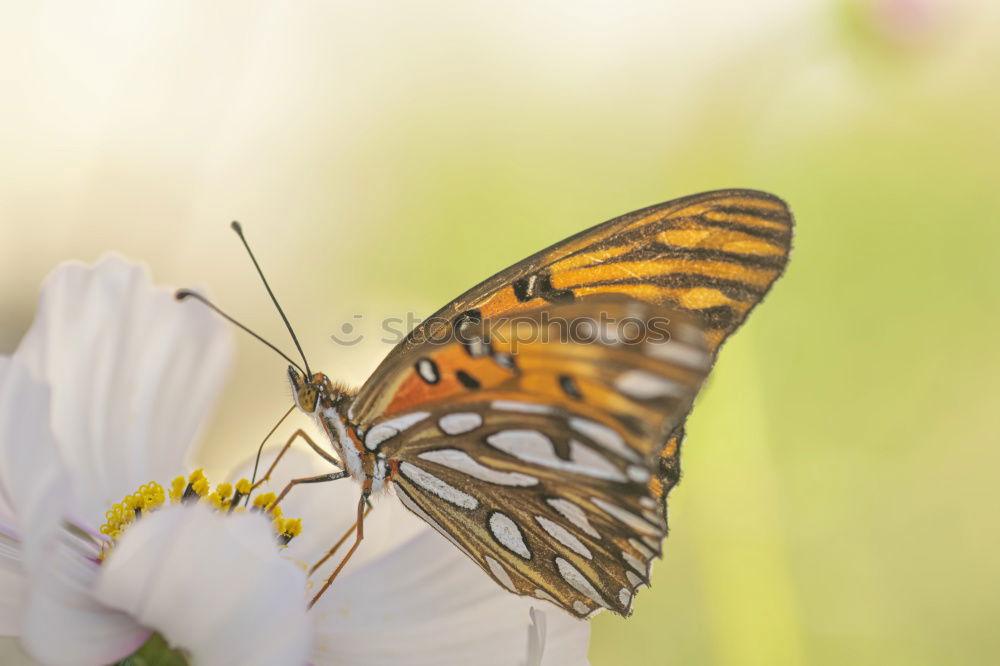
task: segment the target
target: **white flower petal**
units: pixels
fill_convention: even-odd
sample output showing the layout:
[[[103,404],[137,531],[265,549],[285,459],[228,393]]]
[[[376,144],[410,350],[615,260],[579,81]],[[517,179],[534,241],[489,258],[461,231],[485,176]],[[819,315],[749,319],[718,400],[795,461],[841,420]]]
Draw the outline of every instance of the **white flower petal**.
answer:
[[[198,303],[177,303],[168,289],[154,288],[144,267],[110,255],[91,267],[73,262],[61,264],[44,283],[38,315],[14,356],[27,362],[36,378],[47,382],[53,389],[52,425],[65,466],[74,469],[80,514],[98,517],[111,505],[144,482],[184,472],[184,456],[218,392],[229,357],[229,338],[225,323]]]
[[[525,666],[541,666],[543,657],[545,652],[547,628],[547,617],[545,613],[533,607],[530,611],[531,624],[528,631],[528,640],[527,657],[525,662]]]
[[[130,528],[104,563],[94,595],[107,605],[119,608],[161,633],[169,642],[190,652],[194,664],[255,666],[279,663],[293,666],[306,663],[312,639],[312,629],[304,598],[305,574],[300,568],[280,555],[269,522],[257,514],[222,515],[199,505],[170,507],[157,511]]]
[[[16,521],[13,507],[6,495],[6,492],[2,482],[2,467],[0,467],[0,521],[13,528]],[[9,357],[0,356],[0,388],[4,385],[5,381],[11,361]],[[0,448],[4,439],[3,426],[0,424]],[[2,458],[0,458],[0,463],[2,463]]]
[[[570,616],[562,610],[550,607],[546,612],[544,648],[539,664],[543,666],[582,665],[586,666],[590,662],[587,656],[590,634],[590,623]]]
[[[527,630],[530,606],[539,602],[515,596],[500,587],[455,547],[436,533],[428,531],[363,568],[351,570],[339,579],[313,610],[320,613],[317,663],[378,665],[405,663],[411,666],[439,664],[446,655],[446,662],[505,666],[522,661],[528,649]],[[543,664],[574,666],[587,663],[586,653],[590,625],[553,608],[549,615],[549,630]],[[394,636],[392,642],[381,639],[384,635]]]
[[[356,554],[314,609],[319,635],[313,657],[314,664],[360,665],[403,664],[411,666],[463,663],[504,666],[523,662],[529,647],[529,609],[543,602],[513,595],[499,586],[447,540],[408,511],[393,495],[373,498],[376,506],[365,522],[365,538]],[[296,486],[281,504],[285,516],[302,518],[303,531],[288,547],[293,557],[311,565],[354,521],[360,490],[357,483],[346,479],[334,482]],[[587,663],[589,624],[547,605],[545,647],[541,662],[542,666],[576,666]],[[310,476],[330,470],[329,465],[314,454],[295,445],[281,460],[267,489],[279,493],[289,478]],[[349,540],[311,582],[316,590],[347,551]],[[277,450],[266,451],[260,469],[263,474]],[[250,460],[232,478],[248,477],[253,464]]]
[[[0,383],[0,495],[5,498],[5,511],[11,513],[3,520],[21,535],[24,559],[30,563],[35,556],[45,550],[59,528],[64,510],[69,503],[65,471],[61,467],[55,439],[49,427],[50,397],[48,388],[32,378],[26,365],[16,359],[7,359]]]
[[[21,631],[21,641],[26,651],[39,661],[49,666],[97,666],[115,662],[134,652],[147,638],[150,632],[126,614],[103,605],[93,598],[92,591],[100,569],[93,557],[96,551],[92,544],[65,530],[60,530],[56,539],[48,544],[48,548],[24,561],[29,574],[25,588],[25,609]]]
[[[16,586],[15,577],[21,577],[19,606],[24,618],[17,622],[26,649],[43,662],[54,664],[104,664],[126,655],[140,628],[118,613],[109,611],[90,599],[88,589],[98,568],[81,557],[77,539],[62,529],[63,518],[69,513],[70,499],[65,471],[61,468],[53,436],[48,426],[50,401],[48,388],[32,378],[25,364],[15,357],[7,363],[0,387],[0,489],[15,513],[12,528],[18,531],[17,566],[6,566],[4,585]],[[78,645],[72,652],[61,652],[63,645]],[[51,640],[54,635],[61,636],[59,641]]]
[[[24,588],[24,577],[20,562],[20,550],[19,543],[13,537],[13,530],[7,525],[0,523],[0,636],[11,636],[19,634]]]

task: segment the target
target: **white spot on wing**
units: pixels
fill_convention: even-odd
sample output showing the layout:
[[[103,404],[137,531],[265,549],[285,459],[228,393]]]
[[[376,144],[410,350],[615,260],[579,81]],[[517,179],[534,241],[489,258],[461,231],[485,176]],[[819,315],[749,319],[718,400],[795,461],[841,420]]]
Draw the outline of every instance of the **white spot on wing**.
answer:
[[[645,321],[647,309],[641,301],[630,301],[626,303],[625,310],[625,317],[628,318],[641,320]]]
[[[399,434],[399,431],[391,426],[383,425],[377,425],[369,431],[365,438],[365,446],[374,451],[384,441]]]
[[[639,587],[645,585],[643,579],[639,577],[636,573],[626,570],[626,576],[633,589],[637,589]]]
[[[596,603],[603,606],[608,606],[598,592],[580,571],[568,561],[560,556],[554,559],[561,577],[575,589]]]
[[[653,498],[648,496],[644,496],[639,499],[640,504],[643,508],[650,509],[656,509],[658,505],[657,501]]]
[[[666,397],[686,398],[690,396],[692,390],[688,386],[647,371],[633,369],[623,373],[616,379],[615,384],[616,389],[631,397],[642,400]]]
[[[615,481],[624,482],[626,479],[617,467],[601,454],[589,446],[575,440],[570,440],[570,466],[562,467],[568,471],[575,471],[595,477]]]
[[[589,438],[599,445],[633,462],[639,462],[641,458],[625,441],[617,431],[601,423],[578,417],[573,417],[569,419],[570,427]]]
[[[510,354],[502,353],[497,353],[493,355],[493,360],[502,367],[509,370],[514,369],[515,365],[514,359]]]
[[[573,608],[578,614],[582,615],[586,615],[590,612],[590,608],[580,601],[576,600],[573,604]]]
[[[411,427],[429,416],[429,412],[413,412],[396,418],[385,421],[374,426],[369,430],[365,437],[365,445],[369,450],[374,450],[385,441],[399,434],[403,431]]]
[[[627,564],[640,573],[644,575],[648,575],[648,565],[634,556],[630,553],[622,550],[622,558]]]
[[[469,354],[474,358],[480,358],[486,356],[490,353],[490,347],[480,338],[476,338],[476,339],[469,341],[467,347]]]
[[[641,534],[653,534],[659,536],[663,534],[663,528],[658,524],[653,524],[618,505],[604,500],[600,498],[591,498],[592,502],[607,513]]]
[[[434,363],[429,359],[424,358],[419,360],[416,367],[418,373],[423,380],[431,384],[435,383],[440,379]]]
[[[479,480],[497,485],[526,487],[536,485],[540,482],[537,478],[518,472],[506,472],[493,469],[480,463],[463,451],[456,449],[439,449],[421,453],[418,457],[441,465],[460,472]]]
[[[460,550],[471,557],[471,553],[456,539],[446,530],[413,501],[405,491],[397,486],[395,489],[397,496],[403,505],[434,528]]]
[[[651,523],[657,525],[663,525],[663,516],[662,512],[657,512],[649,510],[643,510],[642,515]]]
[[[699,327],[683,322],[678,324],[675,331],[675,337],[682,342],[693,345],[704,344],[704,337],[703,332]]]
[[[377,425],[370,429],[365,438],[365,444],[368,449],[374,450],[385,441],[400,433],[397,429],[387,425]]]
[[[429,416],[429,412],[411,412],[413,413],[405,414],[384,422],[380,425],[390,425],[402,431],[420,422]]]
[[[493,512],[489,518],[489,528],[496,541],[525,559],[531,559],[531,553],[524,539],[523,533],[515,521],[508,516],[499,512]]]
[[[543,516],[535,516],[536,521],[549,536],[578,554],[588,559],[592,559],[592,553],[583,542],[561,525]]]
[[[596,539],[600,539],[601,535],[591,524],[588,519],[585,510],[578,505],[568,500],[560,498],[552,498],[545,501],[574,525],[581,530]]]
[[[698,370],[707,369],[709,365],[709,357],[702,349],[685,345],[674,341],[666,341],[662,342],[649,342],[646,349],[649,355],[660,360]]]
[[[552,412],[552,408],[546,405],[526,402],[503,400],[496,400],[491,403],[491,407],[496,410],[505,411],[513,411],[526,413],[547,414]]]
[[[654,555],[653,551],[648,548],[642,543],[637,539],[631,538],[627,541],[635,548],[636,548],[645,559],[651,559]]]
[[[449,435],[456,435],[469,432],[479,427],[483,424],[483,420],[480,414],[476,412],[458,412],[445,415],[438,420],[438,424],[441,430]]]
[[[441,499],[459,507],[471,510],[477,508],[479,503],[476,498],[450,485],[419,467],[408,462],[402,462],[399,466],[400,473],[408,480],[421,487]]]
[[[628,608],[630,604],[632,594],[630,592],[627,588],[621,588],[619,595],[619,601],[623,607]]]
[[[485,560],[486,560],[490,570],[499,582],[511,592],[518,593],[518,589],[514,585],[510,576],[506,569],[496,560],[489,555],[485,555]]]
[[[644,483],[648,481],[650,477],[650,471],[644,467],[637,465],[632,465],[627,468],[626,473],[629,479],[638,483]]]
[[[619,327],[620,322],[606,322],[602,328],[602,335],[600,339],[602,343],[611,346],[616,346],[622,343],[621,331]]]
[[[589,447],[573,439],[570,443],[570,461],[564,460],[556,455],[553,443],[547,436],[535,430],[519,429],[499,431],[487,437],[487,441],[490,445],[523,461],[565,471],[613,481],[626,481],[624,476],[611,462]]]

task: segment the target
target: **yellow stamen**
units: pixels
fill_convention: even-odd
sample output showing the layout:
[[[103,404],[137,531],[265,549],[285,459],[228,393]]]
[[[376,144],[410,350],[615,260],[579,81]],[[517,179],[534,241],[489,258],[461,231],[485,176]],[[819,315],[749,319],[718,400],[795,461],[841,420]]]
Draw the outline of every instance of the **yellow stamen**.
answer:
[[[169,497],[171,503],[187,502],[196,503],[204,500],[215,509],[230,512],[241,512],[246,509],[238,504],[253,488],[248,479],[242,479],[234,486],[230,483],[219,484],[213,491],[202,469],[196,469],[188,477],[178,476],[172,480],[169,491],[165,492],[161,485],[155,482],[144,484],[135,492],[124,497],[121,502],[112,506],[105,514],[106,521],[100,528],[100,533],[110,538],[107,548],[100,554],[101,560],[131,524],[146,513],[159,509]],[[253,510],[268,514],[272,519],[272,525],[279,544],[284,545],[301,532],[301,519],[283,519],[281,508],[273,505],[277,497],[273,491],[254,497]]]
[[[195,493],[202,497],[204,497],[208,493],[209,485],[208,480],[203,477],[191,482],[191,486]]]
[[[187,483],[186,479],[182,476],[177,476],[172,480],[171,484],[170,497],[173,503],[179,502],[182,496]]]
[[[300,517],[299,518],[285,520],[283,534],[284,534],[290,537],[294,537],[300,535],[302,531],[302,526]]]
[[[261,494],[254,498],[253,504],[255,508],[267,510],[269,507],[277,498],[276,493],[271,492]]]

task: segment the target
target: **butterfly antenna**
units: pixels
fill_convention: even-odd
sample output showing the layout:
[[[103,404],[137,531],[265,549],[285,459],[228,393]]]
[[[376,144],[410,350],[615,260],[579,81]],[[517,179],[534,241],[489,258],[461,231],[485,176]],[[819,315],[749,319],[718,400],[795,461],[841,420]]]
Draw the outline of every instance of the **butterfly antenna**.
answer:
[[[175,292],[175,298],[180,301],[190,298],[197,300],[223,318],[247,333],[274,351],[287,361],[301,373],[305,374],[301,367],[287,355],[271,343],[223,311],[210,301],[199,293],[186,289],[180,289]]]
[[[302,358],[306,370],[304,374],[308,378],[312,377],[307,360],[297,337],[289,321],[277,300],[264,275],[261,268],[254,255],[243,233],[242,227],[238,221],[233,221],[230,226],[239,237],[251,259],[266,290],[288,330],[295,345]]]

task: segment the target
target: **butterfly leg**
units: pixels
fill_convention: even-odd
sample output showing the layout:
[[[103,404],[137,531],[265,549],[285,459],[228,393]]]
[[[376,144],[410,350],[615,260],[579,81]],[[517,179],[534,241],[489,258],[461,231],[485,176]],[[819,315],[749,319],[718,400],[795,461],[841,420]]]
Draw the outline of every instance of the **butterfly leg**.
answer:
[[[309,573],[311,575],[321,566],[330,559],[357,528],[359,522],[355,521],[327,553],[310,568]],[[369,500],[366,500],[367,507],[364,512],[361,518],[366,518],[372,510],[373,506]]]
[[[303,477],[290,480],[289,482],[270,505],[270,508],[277,506],[293,487],[299,484],[308,483],[318,483],[338,480],[349,476],[349,472],[341,469],[336,472],[307,477]]]
[[[338,566],[310,602],[309,607],[311,608],[328,589],[357,549],[364,537],[363,523],[365,515],[367,514],[368,498],[370,494],[370,488],[367,487],[363,489],[357,510],[356,535],[355,541]]]
[[[270,479],[272,473],[279,462],[297,438],[301,438],[318,454],[337,468],[341,470],[341,464],[339,460],[324,450],[301,429],[297,429],[287,441],[260,480],[253,484],[251,491],[255,489]]]

